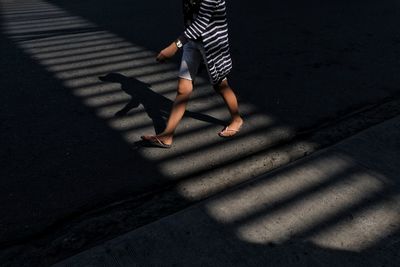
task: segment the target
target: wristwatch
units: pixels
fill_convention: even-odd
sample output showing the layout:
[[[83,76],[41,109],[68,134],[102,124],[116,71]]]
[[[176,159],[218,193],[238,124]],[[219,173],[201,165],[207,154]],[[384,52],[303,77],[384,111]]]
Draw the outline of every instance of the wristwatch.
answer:
[[[178,48],[179,49],[183,47],[183,44],[182,43],[178,38],[175,42],[175,43]]]

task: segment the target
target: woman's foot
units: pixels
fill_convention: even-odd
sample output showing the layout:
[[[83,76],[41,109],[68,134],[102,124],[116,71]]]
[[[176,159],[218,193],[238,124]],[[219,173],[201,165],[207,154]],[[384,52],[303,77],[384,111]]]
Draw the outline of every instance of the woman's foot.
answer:
[[[158,147],[169,148],[172,146],[173,139],[172,135],[164,134],[161,134],[157,135],[149,135],[141,136],[141,139],[148,142],[153,145]]]
[[[243,119],[239,117],[239,118],[232,120],[230,124],[227,126],[220,132],[217,134],[221,137],[232,137],[234,136],[240,131],[243,124]]]

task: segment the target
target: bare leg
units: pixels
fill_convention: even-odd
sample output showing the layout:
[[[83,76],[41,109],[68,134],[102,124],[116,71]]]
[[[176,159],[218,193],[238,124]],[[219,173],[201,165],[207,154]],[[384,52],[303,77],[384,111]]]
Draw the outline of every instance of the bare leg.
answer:
[[[229,85],[227,79],[226,79],[219,84],[214,86],[215,91],[221,95],[225,102],[228,108],[231,115],[231,121],[229,125],[228,124],[229,129],[232,129],[237,130],[242,125],[243,121],[239,113],[238,102],[235,94],[232,89]]]
[[[178,88],[176,97],[169,117],[167,123],[165,130],[161,133],[157,135],[157,138],[166,144],[172,144],[173,140],[173,136],[175,131],[185,112],[187,104],[189,100],[191,93],[193,89],[193,85],[192,81],[185,79],[180,78],[178,84]],[[149,139],[153,138],[153,136],[144,136],[144,139]]]

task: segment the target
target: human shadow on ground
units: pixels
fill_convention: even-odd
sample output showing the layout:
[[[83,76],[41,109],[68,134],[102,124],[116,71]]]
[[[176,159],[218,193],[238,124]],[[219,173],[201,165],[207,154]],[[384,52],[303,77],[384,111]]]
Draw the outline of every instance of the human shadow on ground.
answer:
[[[104,82],[121,83],[121,89],[127,94],[131,96],[131,99],[122,109],[115,113],[115,117],[121,117],[127,115],[132,110],[142,105],[145,111],[153,123],[156,134],[160,133],[166,128],[166,119],[169,115],[174,102],[164,96],[153,91],[150,84],[147,84],[136,79],[125,76],[119,73],[111,73],[99,77],[100,80]],[[185,116],[202,121],[223,126],[224,122],[208,115],[189,111],[185,111]]]

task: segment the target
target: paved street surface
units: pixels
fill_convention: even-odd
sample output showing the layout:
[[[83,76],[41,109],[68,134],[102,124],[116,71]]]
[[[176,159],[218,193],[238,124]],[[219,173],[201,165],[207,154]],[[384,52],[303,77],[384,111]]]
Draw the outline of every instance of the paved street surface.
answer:
[[[239,1],[229,1],[228,8],[234,69],[230,80],[240,99],[241,111],[245,119],[243,131],[234,140],[222,140],[217,135],[230,118],[222,100],[214,93],[203,73],[199,78],[185,117],[178,130],[173,149],[167,150],[141,147],[140,135],[162,131],[175,93],[179,56],[165,65],[154,62],[156,53],[180,34],[182,29],[180,0],[160,1],[155,5],[153,1],[107,0],[51,0],[0,0],[1,31],[0,38],[0,160],[0,249],[6,251],[4,259],[16,261],[24,252],[30,260],[34,254],[40,263],[45,255],[53,259],[84,249],[103,239],[125,232],[243,183],[316,150],[321,144],[317,142],[291,142],[301,132],[313,132],[322,125],[334,125],[353,114],[399,98],[400,68],[400,37],[397,26],[400,15],[400,5],[394,1],[343,1],[322,4],[318,1],[272,1],[243,4]],[[143,218],[134,226],[120,221],[109,223],[105,231],[103,219],[87,223],[93,211],[139,198],[142,205],[150,195],[158,209],[148,211],[129,209],[123,213]],[[65,238],[78,223],[92,234],[77,242],[82,235]],[[157,196],[166,191],[173,192],[174,198],[166,208],[163,197],[157,203]],[[368,117],[349,125],[349,135],[358,132]],[[320,142],[328,145],[346,135],[339,131],[332,131],[332,141]]]
[[[400,116],[380,125],[376,126],[330,148],[321,151],[228,192],[216,196],[183,211],[131,232],[80,254],[53,267],[80,266],[261,266],[400,266],[400,157]]]

